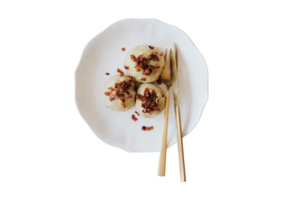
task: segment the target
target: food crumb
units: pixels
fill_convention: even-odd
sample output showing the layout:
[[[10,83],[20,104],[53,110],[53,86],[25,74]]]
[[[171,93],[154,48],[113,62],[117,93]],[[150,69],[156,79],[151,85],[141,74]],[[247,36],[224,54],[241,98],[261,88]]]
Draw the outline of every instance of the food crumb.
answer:
[[[145,131],[149,131],[154,129],[154,127],[152,126],[148,127],[144,126],[142,126],[142,130]]]
[[[118,68],[117,67],[117,72],[120,73],[120,77],[124,76],[124,72],[122,71]]]
[[[125,48],[121,48],[122,51],[125,51]]]
[[[110,75],[110,73],[106,73],[106,75]]]
[[[136,115],[132,115],[132,119],[133,121],[137,121],[138,119],[134,116]]]
[[[139,116],[140,115],[136,110],[135,113]]]

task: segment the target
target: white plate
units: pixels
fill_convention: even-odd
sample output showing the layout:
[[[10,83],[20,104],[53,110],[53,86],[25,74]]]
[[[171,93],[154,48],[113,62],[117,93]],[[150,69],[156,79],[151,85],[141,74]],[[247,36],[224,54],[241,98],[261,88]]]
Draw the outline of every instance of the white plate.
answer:
[[[155,19],[125,19],[115,23],[91,40],[84,50],[80,63],[76,71],[76,100],[78,109],[82,116],[97,136],[103,141],[108,144],[125,150],[129,152],[155,152],[160,150],[162,134],[162,129],[164,110],[158,117],[151,119],[145,119],[141,117],[135,122],[131,119],[131,115],[135,113],[135,107],[125,112],[118,112],[107,108],[105,104],[105,98],[103,89],[105,81],[111,76],[117,74],[117,68],[124,70],[124,60],[127,52],[134,47],[139,45],[150,44],[156,46],[164,52],[166,48],[170,49],[172,42],[176,44],[178,52],[179,74],[178,87],[179,85],[180,106],[182,122],[183,136],[187,135],[197,124],[201,116],[203,109],[208,98],[208,75],[206,63],[203,57],[188,36],[182,31],[175,27],[159,21]],[[176,127],[174,115],[172,90],[170,96],[169,126],[168,129],[168,148],[176,143]],[[154,126],[154,131],[142,131],[141,126]],[[127,48],[125,52],[121,51],[123,47]],[[165,91],[164,84],[160,87]],[[105,75],[106,72],[110,73],[110,76]]]

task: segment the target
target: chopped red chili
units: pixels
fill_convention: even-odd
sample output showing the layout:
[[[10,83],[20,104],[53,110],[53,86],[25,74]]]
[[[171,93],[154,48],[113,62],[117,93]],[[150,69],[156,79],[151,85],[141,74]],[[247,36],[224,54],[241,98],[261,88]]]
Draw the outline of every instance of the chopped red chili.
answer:
[[[109,75],[111,73],[106,73],[106,75]]]
[[[161,51],[160,56],[163,56],[163,52],[162,53]]]
[[[137,121],[138,119],[134,116],[136,115],[132,115],[132,119],[133,121]]]
[[[125,48],[121,48],[122,51],[125,51]]]
[[[150,59],[154,61],[159,61],[159,58],[157,56],[158,52],[152,52],[151,56],[150,54]]]
[[[142,78],[139,80],[143,81],[146,81],[146,78]]]
[[[111,96],[109,95],[112,93],[108,92],[103,93],[107,96]]]
[[[124,67],[127,71],[129,68],[128,66],[124,66]]]
[[[131,59],[135,61],[136,59],[136,58],[134,55],[130,55]]]
[[[136,110],[135,113],[139,116],[140,115]]]
[[[149,46],[150,49],[153,49],[155,47]]]
[[[124,76],[124,72],[122,71],[118,68],[117,67],[117,72],[120,73],[120,77]]]

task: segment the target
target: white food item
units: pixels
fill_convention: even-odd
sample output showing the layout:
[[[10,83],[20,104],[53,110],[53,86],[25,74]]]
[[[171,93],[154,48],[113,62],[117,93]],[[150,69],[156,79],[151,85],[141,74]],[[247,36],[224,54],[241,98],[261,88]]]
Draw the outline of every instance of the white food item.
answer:
[[[109,96],[106,96],[106,103],[107,107],[113,110],[119,111],[123,111],[123,112],[135,106],[135,101],[136,91],[134,90],[135,82],[131,82],[132,86],[131,88],[127,90],[132,97],[130,98],[125,98],[125,101],[126,107],[124,108],[123,109],[122,102],[119,98],[116,98],[112,101],[109,100]],[[106,82],[104,88],[104,92],[108,92],[108,88],[111,87],[115,88],[115,83],[119,83],[124,81],[128,82],[128,81],[131,76],[127,75],[125,75],[121,77],[120,76],[118,73],[117,75],[111,76]],[[126,96],[128,95],[126,94],[125,94]]]
[[[125,61],[124,65],[129,67],[129,69],[124,71],[128,74],[136,78],[136,81],[141,82],[153,82],[157,80],[161,74],[162,71],[165,65],[165,60],[163,55],[161,56],[159,56],[163,53],[156,47],[151,45],[141,45],[143,46],[138,46],[134,48],[128,52]],[[139,72],[138,72],[136,68],[135,69],[136,63],[131,59],[130,55],[134,55],[136,58],[140,55],[142,55],[146,58],[150,58],[150,55],[154,52],[158,52],[157,56],[159,59],[159,61],[156,61],[150,60],[148,64],[154,66],[154,67],[159,66],[158,70],[157,68],[155,74],[151,73],[149,74],[151,75],[144,75],[141,69]],[[144,81],[140,80],[143,78],[147,79]],[[149,48],[149,46],[153,47],[153,49]]]
[[[161,88],[154,84],[150,83],[145,83],[140,85],[137,91],[137,95],[138,94],[144,95],[144,92],[146,88],[150,89],[154,89],[155,92],[158,98],[158,102],[157,109],[158,107],[161,111],[154,110],[151,115],[148,113],[144,113],[141,111],[145,108],[142,107],[142,103],[140,100],[136,100],[136,104],[135,106],[138,113],[142,116],[146,118],[151,118],[155,117],[161,113],[165,106],[166,97],[165,99],[164,93]]]

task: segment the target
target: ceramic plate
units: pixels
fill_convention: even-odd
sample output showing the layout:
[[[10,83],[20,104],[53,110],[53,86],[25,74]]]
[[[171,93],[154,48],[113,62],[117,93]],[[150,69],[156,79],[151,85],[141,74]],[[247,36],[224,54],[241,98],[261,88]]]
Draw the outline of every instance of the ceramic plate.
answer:
[[[159,21],[155,19],[126,19],[114,23],[101,33],[92,39],[86,47],[76,72],[76,101],[79,112],[93,131],[101,140],[110,145],[120,148],[129,152],[154,152],[159,151],[161,146],[162,130],[164,111],[157,117],[150,119],[146,119],[139,116],[136,122],[131,119],[131,115],[135,113],[135,107],[125,112],[118,112],[107,108],[105,104],[104,85],[107,79],[111,76],[117,74],[117,68],[124,69],[124,62],[127,52],[136,46],[150,44],[155,46],[164,52],[166,48],[170,49],[173,42],[175,43],[178,51],[179,77],[178,81],[183,135],[184,136],[190,133],[198,122],[201,116],[203,109],[208,98],[208,75],[206,63],[203,57],[191,40],[183,31],[171,25]],[[170,95],[169,121],[168,132],[168,148],[176,143],[176,128],[173,104],[172,89]],[[141,126],[154,126],[154,130],[150,131],[142,131]],[[160,85],[165,92],[165,85]],[[126,47],[126,52],[120,49]],[[105,75],[106,72],[110,73],[110,76]]]

